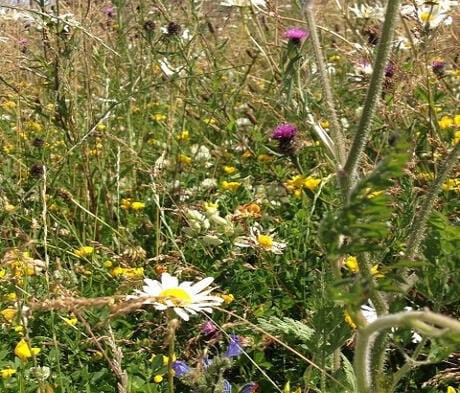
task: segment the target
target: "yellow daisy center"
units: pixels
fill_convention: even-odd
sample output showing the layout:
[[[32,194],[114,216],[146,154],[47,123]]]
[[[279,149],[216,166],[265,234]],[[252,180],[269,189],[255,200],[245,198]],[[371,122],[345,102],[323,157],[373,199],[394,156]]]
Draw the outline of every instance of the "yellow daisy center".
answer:
[[[258,235],[257,237],[257,241],[260,247],[267,249],[271,249],[273,246],[273,240],[270,236],[264,235]]]
[[[428,22],[432,21],[434,18],[434,16],[429,12],[422,12],[420,16],[421,21],[425,23]]]
[[[164,290],[160,292],[159,296],[160,298],[162,297],[167,298],[173,302],[177,305],[182,305],[182,306],[191,304],[192,302],[192,298],[188,292],[181,288],[170,288]]]

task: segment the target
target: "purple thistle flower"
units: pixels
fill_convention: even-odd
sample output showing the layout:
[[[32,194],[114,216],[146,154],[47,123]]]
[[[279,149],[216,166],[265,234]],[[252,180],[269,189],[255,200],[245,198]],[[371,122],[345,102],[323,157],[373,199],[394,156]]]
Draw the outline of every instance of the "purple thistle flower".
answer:
[[[306,31],[300,28],[291,28],[284,32],[283,36],[288,39],[290,40],[288,41],[296,45],[300,45],[301,41],[308,39],[309,35],[310,34]]]
[[[217,333],[217,328],[214,323],[208,320],[203,325],[201,329],[201,333],[205,335],[210,335],[215,333],[216,331]]]
[[[115,7],[111,4],[107,6],[106,6],[103,11],[107,18],[113,18],[115,15]]]
[[[386,65],[385,70],[385,77],[388,78],[392,78],[394,75],[396,71],[396,66],[390,63]]]
[[[225,356],[229,358],[241,355],[243,351],[240,344],[241,344],[241,337],[240,337],[236,335],[230,335],[230,338],[228,348],[225,354]]]
[[[294,138],[297,133],[297,129],[295,125],[288,123],[284,123],[286,124],[281,124],[276,127],[273,132],[271,136],[271,138],[276,140],[285,142],[290,141]]]
[[[229,381],[225,379],[223,381],[223,389],[224,393],[231,393],[232,389],[232,387]]]
[[[440,60],[433,60],[431,63],[431,68],[434,73],[438,76],[443,76],[446,63],[444,61]]]
[[[251,381],[251,382],[247,383],[249,384],[244,385],[240,392],[241,393],[256,393],[259,385],[256,383]]]
[[[178,360],[173,362],[172,367],[175,373],[175,376],[179,378],[189,373],[190,371],[190,369],[185,362]]]
[[[28,40],[26,38],[22,38],[18,40],[18,46],[21,48],[19,49],[24,49],[27,45],[28,44]]]

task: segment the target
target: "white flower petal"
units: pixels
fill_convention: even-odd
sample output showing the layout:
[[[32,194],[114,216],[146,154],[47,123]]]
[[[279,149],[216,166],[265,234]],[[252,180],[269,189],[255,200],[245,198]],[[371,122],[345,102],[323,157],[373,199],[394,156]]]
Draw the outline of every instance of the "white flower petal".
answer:
[[[190,320],[189,319],[189,315],[184,311],[184,309],[177,307],[175,307],[173,308],[176,314],[181,318],[186,321]]]

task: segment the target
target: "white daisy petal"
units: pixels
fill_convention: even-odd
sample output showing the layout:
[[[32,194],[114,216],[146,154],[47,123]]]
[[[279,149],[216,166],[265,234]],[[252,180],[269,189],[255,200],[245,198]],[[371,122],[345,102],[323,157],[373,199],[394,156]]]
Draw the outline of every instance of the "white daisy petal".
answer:
[[[184,309],[177,307],[175,307],[173,308],[176,314],[181,318],[186,321],[190,320],[189,319],[189,315],[184,310]]]

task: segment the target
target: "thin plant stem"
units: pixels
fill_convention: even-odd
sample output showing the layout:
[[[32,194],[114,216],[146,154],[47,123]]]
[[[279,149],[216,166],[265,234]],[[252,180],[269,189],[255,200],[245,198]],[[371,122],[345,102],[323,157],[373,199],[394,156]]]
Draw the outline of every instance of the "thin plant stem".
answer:
[[[429,335],[439,336],[448,332],[460,333],[460,322],[454,319],[429,311],[409,311],[381,316],[373,322],[365,327],[358,330],[357,335],[354,364],[358,392],[363,392],[372,393],[376,392],[375,380],[372,375],[371,370],[372,357],[371,353],[379,333],[380,332],[391,329],[393,327],[416,327],[423,328],[425,333]],[[446,330],[440,330],[427,324],[435,325]]]
[[[382,34],[379,42],[375,59],[373,66],[373,72],[367,92],[363,110],[344,168],[344,175],[348,184],[348,195],[350,195],[356,181],[359,161],[369,138],[372,123],[383,85],[385,69],[389,56],[395,28],[399,13],[400,0],[389,0],[386,10],[385,20],[383,26]]]
[[[174,374],[173,365],[175,353],[175,341],[176,331],[179,325],[178,319],[173,315],[171,311],[168,314],[169,321],[168,324],[168,330],[166,340],[168,347],[168,393],[174,393]]]
[[[335,149],[334,150],[334,155],[336,166],[336,170],[340,172],[345,162],[346,155],[345,142],[345,138],[339,123],[336,109],[335,108],[334,99],[322,51],[314,14],[314,0],[306,1],[303,11],[308,26],[316,63],[323,91],[331,127],[330,127]]]
[[[437,196],[441,190],[443,184],[446,180],[453,167],[457,162],[458,157],[460,153],[460,143],[457,143],[448,156],[437,177],[430,188],[419,210],[415,213],[416,215],[409,239],[407,245],[407,252],[406,256],[411,262],[416,256],[424,235],[427,221],[432,211]]]

